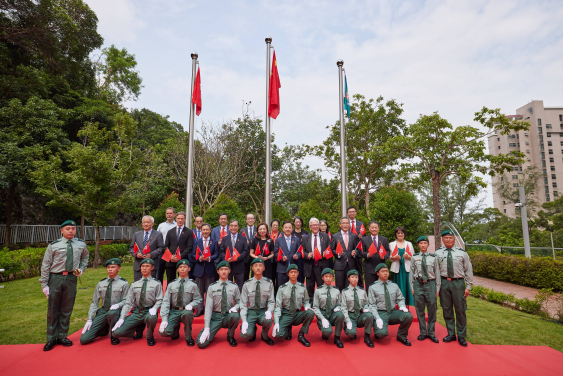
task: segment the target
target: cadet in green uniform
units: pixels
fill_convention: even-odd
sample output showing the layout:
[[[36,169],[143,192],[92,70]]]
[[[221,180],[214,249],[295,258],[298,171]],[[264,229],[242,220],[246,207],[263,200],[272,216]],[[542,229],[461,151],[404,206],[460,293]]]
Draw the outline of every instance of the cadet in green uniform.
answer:
[[[75,238],[76,230],[75,222],[69,220],[60,225],[62,237],[50,244],[47,248],[42,262],[40,283],[44,293],[48,299],[47,326],[47,341],[43,351],[50,351],[57,343],[66,346],[72,346],[72,342],[67,338],[71,315],[75,300],[77,289],[77,279],[87,267],[89,255],[86,244],[83,240]]]
[[[333,270],[329,268],[324,268],[321,274],[324,284],[315,290],[313,302],[313,310],[317,318],[317,324],[322,333],[322,339],[328,340],[333,331],[331,326],[335,326],[335,335],[334,342],[338,348],[343,348],[343,344],[340,338],[344,321],[344,316],[341,311],[340,302],[340,292],[336,287],[332,286],[333,276]]]
[[[376,320],[376,327],[374,327],[374,338],[381,339],[388,336],[388,325],[400,325],[397,334],[397,341],[407,346],[411,346],[410,342],[407,338],[408,330],[412,323],[413,317],[409,312],[405,305],[405,300],[397,284],[388,281],[389,273],[388,267],[384,263],[380,263],[375,269],[379,279],[370,286],[368,292],[369,308]],[[400,306],[399,310],[394,309],[396,304]]]
[[[240,292],[238,285],[228,280],[230,271],[230,264],[226,261],[222,261],[217,264],[217,269],[219,276],[219,280],[209,286],[206,297],[205,310],[205,321],[204,328],[200,333],[197,340],[198,347],[203,349],[210,343],[221,328],[228,328],[227,337],[230,346],[236,347],[237,343],[234,337],[235,332],[240,320],[240,316],[237,311],[239,306],[240,298]]]
[[[357,270],[351,270],[346,274],[350,285],[341,291],[341,298],[340,305],[346,324],[345,333],[350,339],[355,339],[357,335],[357,327],[364,327],[364,341],[368,347],[373,348],[374,345],[370,338],[370,334],[372,331],[374,318],[369,309],[368,297],[366,291],[358,284],[359,278]]]
[[[251,266],[254,276],[243,284],[240,301],[240,314],[242,321],[240,338],[248,339],[252,343],[256,338],[256,324],[262,326],[261,340],[271,346],[274,346],[274,341],[268,337],[268,332],[272,325],[272,319],[275,305],[273,281],[263,276],[265,267],[263,258],[256,258],[251,262]]]
[[[285,337],[286,340],[292,340],[292,326],[296,326],[302,324],[298,337],[299,342],[306,347],[310,347],[310,342],[304,337],[308,332],[309,327],[314,317],[314,312],[310,306],[309,297],[305,285],[296,281],[299,273],[297,264],[288,264],[287,271],[289,281],[279,286],[276,298],[276,303],[274,313],[274,326],[272,334],[275,338],[281,338]],[[299,311],[303,305],[306,311]]]
[[[411,266],[409,276],[409,280],[411,291],[413,295],[415,308],[419,323],[420,333],[417,339],[421,341],[428,338],[435,343],[439,343],[439,341],[435,336],[435,329],[437,306],[437,298],[439,294],[441,284],[440,271],[438,260],[433,254],[427,253],[429,243],[429,239],[425,236],[420,236],[417,240],[417,244],[422,252],[413,256],[411,260]],[[428,309],[428,324],[426,324],[425,311],[426,306]]]
[[[443,316],[446,323],[448,334],[442,341],[447,342],[456,341],[456,329],[457,331],[458,341],[461,346],[466,347],[467,343],[465,339],[467,322],[466,319],[466,312],[467,308],[466,299],[469,294],[473,281],[472,265],[466,252],[460,248],[455,247],[455,237],[452,231],[446,230],[441,234],[444,247],[436,250],[435,254],[439,261],[441,280],[440,297],[440,301],[443,311]]]
[[[139,337],[135,336],[135,330],[139,335],[138,330],[139,325],[146,325],[147,331],[147,344],[153,347],[156,343],[154,337],[154,329],[156,325],[158,316],[158,310],[162,304],[163,296],[162,285],[159,280],[152,277],[151,273],[154,268],[154,261],[150,257],[141,261],[140,265],[142,278],[131,285],[126,302],[121,312],[120,318],[112,329],[114,337],[142,338],[142,331]],[[127,316],[131,309],[134,308],[132,314]]]
[[[186,344],[191,347],[196,344],[192,337],[192,325],[194,317],[193,308],[202,303],[202,298],[199,289],[193,280],[187,278],[190,270],[189,260],[183,259],[176,263],[176,269],[179,273],[179,277],[168,284],[164,297],[160,313],[162,320],[159,330],[160,335],[164,337],[172,337],[172,340],[179,338],[180,321],[184,324],[184,329]]]
[[[118,275],[121,268],[121,260],[118,258],[113,258],[106,261],[105,265],[108,273],[108,277],[101,280],[97,284],[89,311],[87,321],[83,329],[80,344],[85,345],[91,343],[95,338],[107,335],[119,319],[122,307],[125,305],[129,287],[128,281]],[[112,345],[120,344],[120,340],[110,335]],[[102,300],[102,307],[98,308],[100,299]]]

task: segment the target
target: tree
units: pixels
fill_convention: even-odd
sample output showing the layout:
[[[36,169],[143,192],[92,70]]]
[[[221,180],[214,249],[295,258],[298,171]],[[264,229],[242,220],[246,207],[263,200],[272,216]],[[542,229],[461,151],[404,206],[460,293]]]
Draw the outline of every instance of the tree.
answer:
[[[176,212],[183,211],[185,210],[185,203],[180,202],[178,193],[173,192],[166,197],[158,207],[150,212],[150,214],[155,220],[155,224],[157,224],[167,221],[165,213],[167,208],[171,207],[175,208]]]
[[[202,216],[205,222],[210,224],[212,228],[213,228],[219,225],[219,215],[222,213],[226,213],[230,222],[232,220],[238,220],[240,228],[245,225],[245,215],[240,209],[237,203],[232,199],[226,195],[222,194],[217,199],[214,206],[206,211]]]
[[[528,218],[536,217],[533,209],[538,209],[539,204],[535,199],[541,187],[540,184],[542,177],[542,172],[538,166],[531,165],[522,170],[522,181],[512,179],[512,175],[519,174],[515,171],[502,174],[500,178],[493,186],[497,191],[501,198],[514,204],[519,203],[520,202],[519,191],[519,186],[523,185],[525,189],[526,205]],[[521,208],[517,208],[518,213]]]
[[[485,153],[485,139],[490,135],[496,132],[505,135],[513,131],[525,130],[529,129],[529,123],[521,121],[511,121],[502,114],[499,109],[492,110],[485,107],[475,114],[474,120],[480,124],[480,128],[467,125],[455,128],[445,119],[436,112],[431,115],[421,115],[417,121],[406,128],[403,135],[398,136],[389,142],[387,150],[390,154],[395,150],[401,151],[403,157],[409,160],[401,166],[401,172],[411,180],[421,183],[428,180],[432,181],[432,194],[434,221],[434,234],[437,248],[441,246],[440,229],[441,216],[440,197],[440,190],[443,179],[451,175],[457,175],[467,180],[470,186],[479,185],[486,188],[486,184],[481,177],[475,176],[469,180],[474,173],[490,174],[490,176],[510,170],[513,166],[523,163],[524,154],[516,151],[505,154],[494,155]]]
[[[135,143],[142,149],[146,149],[161,144],[165,144],[167,140],[177,137],[179,133],[183,133],[184,131],[181,124],[169,120],[169,116],[164,116],[145,108],[141,109],[134,109],[131,111],[131,115],[137,124],[137,133],[135,139]]]

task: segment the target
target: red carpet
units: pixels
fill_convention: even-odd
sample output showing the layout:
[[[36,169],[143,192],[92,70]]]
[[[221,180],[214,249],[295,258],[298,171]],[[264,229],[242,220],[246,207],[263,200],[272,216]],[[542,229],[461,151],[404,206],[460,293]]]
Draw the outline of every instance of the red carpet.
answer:
[[[421,342],[417,341],[418,325],[414,321],[408,338],[414,345],[407,348],[395,340],[397,326],[390,326],[390,336],[375,343],[375,348],[369,349],[363,342],[363,330],[358,329],[358,339],[351,341],[343,334],[344,349],[334,347],[332,336],[326,344],[314,322],[307,337],[312,344],[309,349],[296,342],[298,328],[293,328],[293,341],[275,340],[277,345],[270,347],[258,339],[253,344],[239,338],[240,325],[236,335],[239,347],[233,348],[226,343],[226,329],[221,330],[208,348],[187,347],[183,339],[172,341],[156,335],[157,346],[148,347],[145,339],[135,341],[124,338],[119,346],[110,346],[109,337],[100,338],[86,347],[79,344],[80,331],[69,337],[75,344],[71,347],[56,346],[51,352],[42,352],[43,344],[0,346],[0,374],[4,376],[41,374],[45,376],[56,375],[94,375],[107,374],[123,376],[144,374],[163,375],[186,373],[204,375],[286,375],[290,372],[312,375],[338,371],[353,375],[373,375],[382,371],[387,375],[543,375],[562,375],[563,354],[548,347],[473,345],[463,348],[456,343],[432,343],[428,340]],[[194,340],[203,327],[203,317],[194,319]],[[445,328],[437,324],[437,337],[441,340],[446,334]]]

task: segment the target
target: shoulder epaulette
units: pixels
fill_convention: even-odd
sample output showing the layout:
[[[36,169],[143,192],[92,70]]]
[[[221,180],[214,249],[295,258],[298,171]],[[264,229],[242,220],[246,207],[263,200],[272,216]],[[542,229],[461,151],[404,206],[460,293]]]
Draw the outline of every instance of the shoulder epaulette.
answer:
[[[53,242],[49,243],[50,245],[55,243],[59,241],[59,239],[55,240]]]
[[[247,280],[242,284],[245,284],[251,281],[251,279],[249,279]]]
[[[100,281],[100,282],[105,280],[109,277],[104,277],[106,278],[102,278]]]
[[[128,283],[128,282],[125,278],[121,277],[118,278],[120,279]]]
[[[85,240],[78,238],[74,238],[77,240],[83,242],[85,242]]]
[[[349,287],[345,287],[342,291],[345,291],[349,289]],[[359,286],[358,285],[358,287],[359,287]]]
[[[271,280],[270,279],[266,277],[261,277],[267,282],[271,282]]]
[[[211,284],[212,285],[219,283],[219,281],[216,281]]]
[[[365,290],[363,286],[358,285],[357,287],[363,290]]]
[[[233,281],[226,281],[231,284],[236,285]]]
[[[299,283],[298,281],[298,284],[299,286],[304,287],[304,284],[303,283]]]

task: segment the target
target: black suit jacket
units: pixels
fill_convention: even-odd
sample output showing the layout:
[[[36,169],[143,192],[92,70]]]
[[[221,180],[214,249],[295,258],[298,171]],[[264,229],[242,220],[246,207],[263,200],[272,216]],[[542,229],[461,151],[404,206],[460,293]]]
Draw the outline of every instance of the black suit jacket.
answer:
[[[361,226],[364,225],[364,229],[366,233],[364,236],[369,235],[369,233],[368,228],[365,228],[365,224],[357,219],[356,220],[356,227],[355,229],[357,233],[356,235],[361,239],[362,238],[362,235],[360,231]],[[352,232],[351,226],[349,232]]]
[[[184,226],[179,239],[177,239],[177,234],[178,228],[176,227],[169,230],[166,237],[165,246],[165,250],[167,247],[174,256],[179,246],[182,259],[187,259],[192,250],[194,241],[193,237],[194,235],[192,230]],[[171,262],[167,262],[165,266],[168,267],[176,266],[176,263]]]
[[[240,234],[238,234],[235,245],[235,248],[240,254],[237,261],[230,262],[230,265],[232,273],[244,273],[244,261],[249,252],[249,246],[246,237]],[[233,253],[232,248],[232,239],[231,241],[232,234],[230,233],[222,238],[220,249],[220,259],[221,261],[225,260],[227,248],[230,249],[231,254]]]
[[[315,261],[314,257],[309,259],[308,255],[314,252],[311,244],[313,233],[302,236],[301,244],[303,248],[305,254],[304,263],[304,273],[305,277],[313,277],[314,260]],[[324,252],[330,244],[328,234],[319,232],[318,245],[317,243],[318,249],[322,255],[324,255]],[[325,268],[330,268],[331,260],[327,259],[323,256],[321,260],[320,259],[317,267],[322,271]]]
[[[150,256],[155,262],[155,271],[158,267],[158,258],[165,250],[163,237],[160,232],[156,230],[152,230],[149,236],[148,243],[150,251]],[[144,235],[144,230],[142,230],[134,233],[129,249],[129,253],[134,257],[134,271],[140,271],[140,263],[143,259],[135,256],[134,247],[136,243],[139,250],[138,253],[142,253],[143,249]]]
[[[376,250],[379,251],[380,244],[381,246],[382,244],[387,253],[383,259],[380,258],[379,253],[375,254],[368,258],[369,253],[369,249],[373,243],[373,240],[371,234],[366,234],[361,240],[363,248],[363,256],[365,260],[364,273],[366,273],[375,275],[375,268],[378,264],[386,262],[384,261],[390,258],[390,254],[389,245],[388,239],[384,236],[378,235],[378,240],[379,244],[376,245]]]
[[[250,238],[248,233],[248,225],[246,226],[240,230],[239,235],[240,237],[240,235],[244,236],[246,237],[249,249],[253,239]],[[247,256],[246,256],[244,261],[245,263],[249,263],[250,261],[250,253],[248,252]],[[257,232],[256,226],[253,226],[253,237],[255,237]],[[243,231],[245,234],[243,235]]]
[[[331,248],[335,258],[334,261],[334,270],[345,270],[347,264],[349,267],[349,269],[355,269],[355,259],[359,257],[363,257],[360,252],[356,248],[359,242],[358,236],[354,234],[349,232],[348,247],[347,249],[345,246],[344,240],[342,236],[342,232],[339,232],[332,235],[332,239]],[[338,256],[336,251],[338,242],[340,243],[344,251],[340,257]],[[351,253],[355,250],[356,252],[354,257]]]

